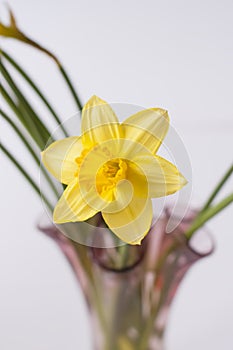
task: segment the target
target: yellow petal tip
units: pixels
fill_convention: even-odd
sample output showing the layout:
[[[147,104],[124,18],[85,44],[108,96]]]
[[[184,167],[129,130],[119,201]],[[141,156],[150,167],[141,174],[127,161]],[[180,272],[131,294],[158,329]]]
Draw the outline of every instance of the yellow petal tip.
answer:
[[[96,95],[93,95],[87,102],[84,106],[83,109],[84,110],[100,105],[107,104],[107,102],[103,100]]]
[[[180,184],[181,188],[185,186],[188,182],[186,178],[182,175],[181,174],[180,180]]]

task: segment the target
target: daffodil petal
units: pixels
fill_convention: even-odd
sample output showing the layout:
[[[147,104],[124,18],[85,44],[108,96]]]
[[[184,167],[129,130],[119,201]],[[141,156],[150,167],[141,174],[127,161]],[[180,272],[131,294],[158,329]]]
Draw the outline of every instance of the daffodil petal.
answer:
[[[75,158],[79,156],[82,150],[82,143],[80,137],[70,137],[57,141],[53,143],[46,149],[42,153],[42,159],[43,163],[47,169],[56,179],[62,183],[67,184],[73,181],[75,173],[77,172],[78,167],[76,161],[75,163]]]
[[[151,199],[141,199],[134,197],[130,203],[126,208],[121,211],[113,213],[108,213],[102,210],[102,215],[105,221],[108,226],[120,239],[128,244],[140,244],[142,240],[148,232],[151,226],[153,214],[152,205]]]
[[[86,201],[83,197],[80,191],[79,184],[75,181],[68,186],[59,200],[54,210],[53,217],[54,222],[60,224],[60,223],[71,222],[84,221],[95,215],[98,211],[89,206]]]
[[[163,109],[157,108],[151,108],[139,112],[131,116],[124,121],[121,125],[124,131],[124,138],[132,140],[143,145],[154,154],[156,153],[168,131],[169,127],[169,117],[167,111]]]
[[[94,145],[102,142],[109,139],[114,139],[120,137],[120,133],[119,122],[117,117],[112,109],[108,103],[96,96],[92,96],[88,102],[84,105],[82,112],[82,124],[81,122],[82,138],[83,144],[88,148]]]
[[[145,175],[143,171],[136,163],[130,162],[128,164],[127,174],[127,178],[133,187],[134,191],[134,196],[138,197],[139,198],[145,198],[149,197],[149,186],[146,175]]]
[[[163,158],[158,156],[153,156],[139,155],[132,160],[137,164],[138,168],[134,169],[141,169],[147,180],[149,191],[149,197],[160,197],[172,194],[176,192],[182,188],[187,182],[183,175],[179,172],[178,168],[167,160]]]

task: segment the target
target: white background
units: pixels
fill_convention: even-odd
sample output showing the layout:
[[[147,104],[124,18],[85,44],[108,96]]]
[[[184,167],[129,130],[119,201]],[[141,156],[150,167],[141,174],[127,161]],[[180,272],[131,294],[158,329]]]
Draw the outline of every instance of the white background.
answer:
[[[94,93],[111,102],[125,102],[147,107],[159,106],[168,109],[173,124],[184,141],[192,162],[193,176],[193,202],[201,204],[232,161],[233,130],[232,92],[233,88],[233,4],[232,0],[158,1],[96,1],[10,0],[11,5],[23,30],[58,54],[79,90],[84,102]],[[55,244],[36,230],[34,225],[43,209],[40,202],[25,182],[1,153],[1,184],[0,188],[1,204],[0,285],[0,350],[58,350],[91,349],[90,332],[83,297],[68,265]],[[232,206],[208,224],[217,242],[217,250],[213,256],[197,264],[189,273],[182,285],[172,308],[167,335],[167,350],[227,350],[233,348],[233,253]],[[1,40],[1,45],[16,57],[40,84],[64,120],[74,114],[76,109],[53,63],[41,53],[11,40]],[[3,122],[1,128],[1,137],[11,150],[23,160],[27,167],[38,179],[38,174],[13,135]],[[1,17],[6,20],[5,6],[1,3]],[[229,193],[232,183],[223,190],[223,195]],[[45,119],[48,115],[41,109]]]

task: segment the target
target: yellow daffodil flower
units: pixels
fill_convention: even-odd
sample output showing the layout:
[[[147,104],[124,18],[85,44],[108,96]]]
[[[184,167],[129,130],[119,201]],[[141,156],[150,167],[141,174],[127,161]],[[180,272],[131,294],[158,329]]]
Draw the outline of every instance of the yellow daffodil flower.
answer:
[[[107,103],[94,95],[86,104],[82,111],[81,136],[67,138],[52,143],[42,154],[42,161],[51,174],[62,183],[68,185],[55,208],[53,218],[55,223],[62,223],[84,221],[92,217],[100,211],[104,220],[110,229],[123,241],[129,244],[139,244],[148,232],[152,222],[152,203],[151,198],[169,195],[181,189],[187,182],[174,165],[156,154],[169,128],[169,118],[166,110],[158,108],[146,109],[133,115],[120,124],[113,110]]]

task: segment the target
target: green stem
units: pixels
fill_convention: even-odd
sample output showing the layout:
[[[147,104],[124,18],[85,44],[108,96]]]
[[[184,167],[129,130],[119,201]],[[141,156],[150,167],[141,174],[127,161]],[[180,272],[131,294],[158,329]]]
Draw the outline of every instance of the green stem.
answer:
[[[211,204],[220,190],[223,186],[232,173],[233,171],[233,164],[232,164],[223,177],[217,185],[216,187],[204,205],[199,214],[199,215],[203,213]]]
[[[188,240],[189,239],[190,239],[194,233],[196,231],[215,215],[222,211],[222,210],[233,202],[233,193],[229,195],[219,203],[216,205],[205,210],[202,214],[197,216],[190,227],[186,232],[185,234]]]
[[[14,157],[7,149],[6,146],[5,148],[1,142],[1,149],[3,152],[9,159],[18,169],[21,173],[26,179],[30,184],[34,190],[45,202],[51,211],[53,210],[53,206],[52,205],[47,198],[40,190],[38,186],[36,184],[27,173],[24,169]]]
[[[16,63],[14,59],[10,56],[5,51],[1,50],[1,53],[5,58],[21,75],[27,82],[37,94],[41,99],[44,103],[50,112],[53,116],[56,122],[60,125],[63,132],[65,136],[69,136],[60,119],[55,111],[49,102],[41,91],[28,75],[19,65],[20,64]]]
[[[44,142],[42,137],[35,125],[31,119],[32,118],[25,118],[25,115],[24,115],[16,104],[2,85],[0,85],[0,91],[2,96],[5,100],[8,105],[12,110],[28,132],[40,149],[44,149]]]
[[[29,143],[26,138],[20,130],[14,123],[10,118],[4,111],[0,109],[0,113],[5,121],[11,126],[24,144],[38,166],[40,167],[40,158],[39,158],[34,150]],[[43,166],[41,166],[41,170],[43,173],[47,181],[56,197],[57,198],[59,197],[59,193],[56,188],[53,182],[46,171]]]
[[[121,268],[127,267],[126,266],[128,261],[129,253],[129,249],[131,248],[128,244],[124,244],[124,245],[119,247],[119,250],[121,258]]]
[[[22,106],[22,108],[25,110],[25,114],[27,114],[29,119],[31,118],[39,132],[42,136],[44,142],[43,147],[45,146],[50,137],[50,133],[46,127],[43,123],[27,100],[21,92],[12,78],[10,74],[4,66],[2,62],[0,62],[1,71],[5,79],[14,93],[17,98],[20,102]]]
[[[151,335],[155,326],[155,322],[156,316],[158,316],[162,306],[164,305],[170,289],[171,285],[171,281],[172,281],[174,277],[178,259],[180,258],[179,253],[178,253],[175,258],[173,263],[169,267],[169,268],[164,276],[163,286],[160,290],[160,294],[159,299],[155,305],[152,304],[151,309],[151,313],[148,318],[144,327],[142,334],[140,335],[140,339],[137,350],[142,350],[147,349],[148,345],[148,342]],[[169,254],[165,256],[167,260]],[[157,274],[161,273],[159,270]]]
[[[75,101],[79,110],[82,110],[82,105],[78,96],[75,90],[69,77],[64,68],[61,64],[58,64],[58,67],[62,75],[68,86]]]
[[[82,245],[71,240],[70,241],[71,243],[74,247],[75,248],[79,258],[81,264],[87,276],[88,280],[88,286],[92,294],[92,295],[95,299],[95,304],[103,332],[105,332],[107,337],[109,333],[109,325],[106,321],[105,311],[106,311],[103,305],[102,298],[101,286],[99,278],[96,278],[95,271],[95,269],[93,269],[93,262],[91,258],[90,257],[90,250],[87,246],[83,245]]]

